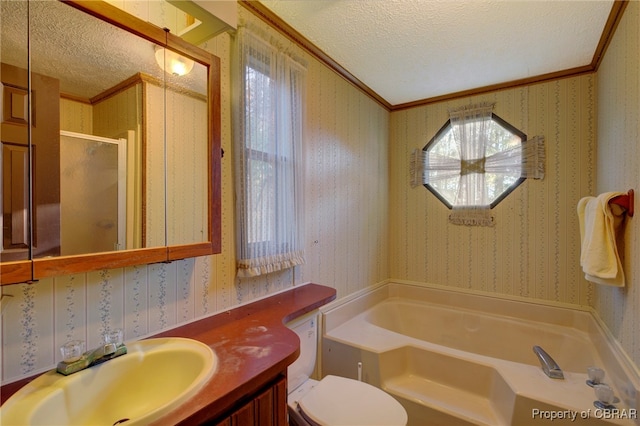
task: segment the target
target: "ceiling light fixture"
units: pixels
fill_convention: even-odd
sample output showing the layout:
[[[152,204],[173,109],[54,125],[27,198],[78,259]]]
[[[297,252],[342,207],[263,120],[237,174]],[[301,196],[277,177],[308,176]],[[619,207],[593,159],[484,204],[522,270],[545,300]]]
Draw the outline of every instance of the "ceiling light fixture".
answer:
[[[183,56],[177,53],[159,46],[156,46],[155,55],[156,61],[160,67],[164,71],[176,76],[182,76],[188,74],[193,69],[194,61]]]

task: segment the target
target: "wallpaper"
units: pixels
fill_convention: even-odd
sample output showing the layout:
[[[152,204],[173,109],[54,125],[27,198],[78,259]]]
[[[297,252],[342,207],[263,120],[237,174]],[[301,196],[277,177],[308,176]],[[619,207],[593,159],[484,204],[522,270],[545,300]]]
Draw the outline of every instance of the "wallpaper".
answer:
[[[576,205],[581,197],[593,193],[596,152],[595,128],[596,124],[596,81],[593,73],[585,76],[570,78],[400,111],[391,113],[390,160],[391,164],[390,207],[390,275],[394,278],[521,298],[532,298],[575,305],[589,305],[593,298],[593,289],[582,277],[579,263],[580,243]],[[495,102],[494,113],[530,137],[545,136],[546,172],[543,180],[527,179],[492,210],[495,220],[494,227],[472,227],[455,225],[448,222],[449,209],[424,187],[410,188],[409,183],[409,163],[411,150],[423,147],[448,120],[448,109],[483,102]]]
[[[597,134],[598,145],[597,156],[596,192],[636,190],[635,208],[637,213],[639,207],[638,196],[640,192],[640,2],[631,1],[628,5],[598,72],[598,111]],[[640,232],[638,225],[639,214],[635,213],[634,218],[628,218],[621,237],[624,256],[624,270],[627,283],[625,288],[596,287],[594,306],[620,344],[635,363],[636,367],[640,368]]]

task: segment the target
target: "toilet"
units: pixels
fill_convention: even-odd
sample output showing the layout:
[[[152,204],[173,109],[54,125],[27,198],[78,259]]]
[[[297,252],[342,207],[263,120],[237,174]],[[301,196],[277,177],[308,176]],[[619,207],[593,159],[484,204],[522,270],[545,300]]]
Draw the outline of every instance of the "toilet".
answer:
[[[314,311],[285,325],[300,337],[300,357],[288,367],[288,407],[290,424],[300,426],[336,426],[340,425],[347,426],[405,426],[408,419],[405,409],[390,395],[376,387],[361,381],[332,375],[328,375],[319,381],[310,378],[315,366],[318,342],[317,328],[318,312]]]

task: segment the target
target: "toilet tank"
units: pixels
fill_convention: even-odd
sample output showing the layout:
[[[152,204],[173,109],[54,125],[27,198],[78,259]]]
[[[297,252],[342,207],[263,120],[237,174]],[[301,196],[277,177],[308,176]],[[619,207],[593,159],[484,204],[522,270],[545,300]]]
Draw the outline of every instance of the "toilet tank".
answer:
[[[309,379],[314,370],[316,361],[318,340],[317,329],[318,311],[316,310],[285,324],[285,325],[297,334],[300,340],[300,354],[297,360],[289,366],[287,371],[288,379],[288,392],[290,393],[303,383]]]

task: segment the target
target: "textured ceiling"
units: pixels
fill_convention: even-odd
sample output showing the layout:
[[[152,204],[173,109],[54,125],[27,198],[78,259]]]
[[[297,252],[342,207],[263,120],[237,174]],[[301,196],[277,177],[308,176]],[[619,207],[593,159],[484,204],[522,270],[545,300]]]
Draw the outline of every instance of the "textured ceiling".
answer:
[[[363,83],[392,105],[397,105],[536,76],[591,64],[613,4],[613,0],[556,0],[552,1],[530,0],[259,0],[264,5]]]

